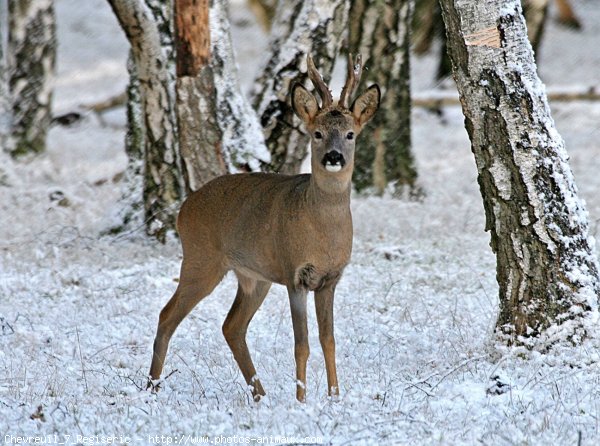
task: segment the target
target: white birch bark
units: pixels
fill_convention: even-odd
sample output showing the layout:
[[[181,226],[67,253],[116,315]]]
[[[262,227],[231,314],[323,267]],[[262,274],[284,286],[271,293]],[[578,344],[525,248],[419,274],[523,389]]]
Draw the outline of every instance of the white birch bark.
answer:
[[[143,120],[145,129],[144,180],[143,196],[147,234],[156,236],[160,240],[164,240],[167,232],[175,229],[175,225],[177,210],[183,194],[183,187],[181,175],[180,162],[177,146],[172,77],[169,73],[169,61],[163,50],[158,25],[146,4],[139,0],[108,0],[120,23],[131,45],[140,84]]]
[[[238,73],[231,38],[228,7],[225,0],[212,0],[210,10],[211,54],[211,62],[216,90],[217,119],[222,132],[222,150],[229,173],[244,171],[259,171],[262,164],[269,164],[271,157],[266,147],[261,125],[255,112],[242,92],[239,83]]]
[[[11,153],[16,156],[45,151],[47,133],[51,120],[52,89],[56,55],[56,25],[53,0],[21,0],[8,2],[9,31],[8,36],[8,65],[11,69],[9,75],[9,85],[12,102],[12,136],[14,143]]]
[[[554,126],[543,85],[538,77],[519,1],[486,0],[478,2],[467,0],[441,0],[453,69],[478,170],[478,178],[486,213],[486,229],[491,231],[491,245],[497,257],[497,275],[500,291],[500,311],[497,323],[497,334],[508,343],[543,349],[561,341],[578,342],[593,329],[591,323],[597,317],[600,288],[597,259],[588,229],[587,215],[583,202],[579,199],[563,141]]]
[[[0,0],[0,152],[9,152],[12,148],[10,136],[11,126],[11,105],[10,92],[8,84],[8,63],[7,59],[8,39],[8,0]]]

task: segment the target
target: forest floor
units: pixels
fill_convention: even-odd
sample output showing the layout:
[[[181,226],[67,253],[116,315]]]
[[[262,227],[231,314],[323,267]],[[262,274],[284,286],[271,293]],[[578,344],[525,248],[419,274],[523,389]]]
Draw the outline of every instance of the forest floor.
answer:
[[[89,113],[76,125],[51,129],[47,154],[15,165],[8,184],[0,186],[0,434],[5,443],[16,443],[19,436],[43,436],[51,442],[98,444],[112,436],[138,444],[164,443],[275,443],[357,444],[530,445],[569,444],[591,445],[600,443],[600,340],[542,355],[495,345],[492,335],[498,307],[495,262],[484,227],[484,213],[476,178],[476,169],[459,107],[445,107],[440,115],[420,108],[413,111],[413,144],[422,186],[428,195],[422,202],[354,196],[355,240],[353,258],[339,286],[335,304],[338,369],[341,389],[340,401],[329,401],[313,306],[309,306],[310,353],[307,404],[296,403],[292,330],[286,291],[275,285],[251,324],[247,339],[268,397],[254,405],[221,333],[221,325],[236,293],[235,279],[230,276],[183,321],[172,341],[165,368],[166,382],[158,395],[143,391],[158,314],[176,288],[181,252],[176,238],[162,245],[144,237],[142,228],[119,236],[101,236],[113,220],[122,191],[119,176],[125,168],[123,107],[99,116]],[[57,0],[59,53],[55,101],[56,115],[121,93],[125,89],[127,44],[105,1]],[[600,61],[600,8],[591,0],[575,2],[585,27],[581,34],[549,24],[541,54],[540,73],[549,87],[595,85]],[[587,102],[551,103],[554,119],[567,147],[581,196],[587,201],[592,235],[598,237],[600,226],[600,104]],[[245,88],[249,86],[267,41],[240,4],[234,3],[232,13],[235,39]],[[414,92],[434,87],[435,56],[413,61]]]

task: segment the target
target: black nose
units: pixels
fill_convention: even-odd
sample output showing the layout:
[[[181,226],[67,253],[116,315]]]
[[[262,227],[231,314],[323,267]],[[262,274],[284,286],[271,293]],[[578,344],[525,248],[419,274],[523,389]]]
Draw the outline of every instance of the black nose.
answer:
[[[343,156],[340,152],[333,150],[327,153],[326,153],[322,161],[322,164],[325,165],[329,164],[334,166],[339,165],[342,167],[346,164],[345,160]]]

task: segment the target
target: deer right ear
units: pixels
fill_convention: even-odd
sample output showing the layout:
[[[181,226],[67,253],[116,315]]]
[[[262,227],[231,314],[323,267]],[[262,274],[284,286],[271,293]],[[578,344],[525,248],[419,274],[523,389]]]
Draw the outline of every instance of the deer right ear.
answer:
[[[350,109],[358,125],[362,128],[362,126],[371,119],[379,107],[381,96],[380,90],[377,84],[374,84],[358,97],[355,100]]]
[[[299,84],[295,84],[292,89],[292,108],[297,115],[303,122],[307,123],[313,120],[318,111],[318,104],[316,98],[301,85]]]

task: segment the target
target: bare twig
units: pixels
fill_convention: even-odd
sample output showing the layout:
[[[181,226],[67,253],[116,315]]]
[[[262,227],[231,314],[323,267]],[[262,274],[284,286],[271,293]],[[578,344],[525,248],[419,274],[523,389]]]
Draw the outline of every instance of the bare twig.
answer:
[[[76,334],[79,352],[80,361],[81,365],[82,373],[84,379],[85,391],[87,393],[89,392],[87,380],[86,373],[84,365],[81,347],[78,326],[76,326]]]

